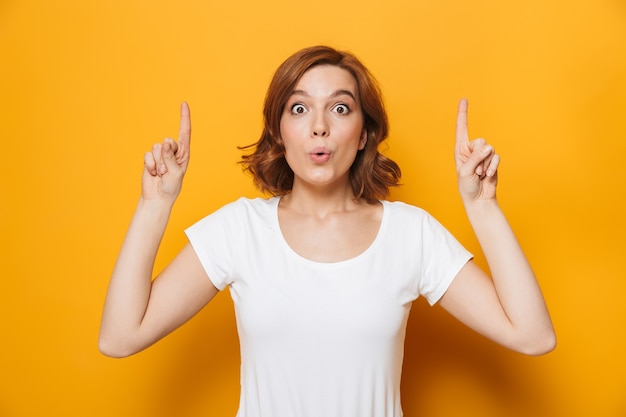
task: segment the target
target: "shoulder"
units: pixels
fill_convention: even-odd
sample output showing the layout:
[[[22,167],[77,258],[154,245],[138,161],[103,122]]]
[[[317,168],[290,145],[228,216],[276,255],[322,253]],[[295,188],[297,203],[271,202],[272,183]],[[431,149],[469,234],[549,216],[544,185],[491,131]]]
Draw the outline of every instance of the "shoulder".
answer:
[[[273,207],[277,206],[278,202],[278,197],[264,198],[255,198],[241,197],[222,206],[208,216],[216,214],[223,215],[240,215],[246,213],[262,213],[271,211]]]
[[[269,219],[273,218],[271,214],[274,207],[278,204],[277,197],[267,198],[252,198],[242,197],[220,207],[216,210],[197,221],[190,229],[197,228],[218,227],[234,229],[241,227],[246,227],[251,224],[258,223],[258,220]]]
[[[425,210],[421,208],[404,202],[398,201],[391,201],[383,200],[382,203],[386,211],[388,211],[392,217],[392,218],[396,218],[400,217],[404,220],[410,219],[421,220],[432,216]]]
[[[437,234],[446,231],[445,227],[432,215],[424,209],[420,207],[399,201],[390,202],[385,200],[383,203],[386,212],[385,216],[388,226],[397,232],[414,233],[416,232],[428,235],[435,233]]]

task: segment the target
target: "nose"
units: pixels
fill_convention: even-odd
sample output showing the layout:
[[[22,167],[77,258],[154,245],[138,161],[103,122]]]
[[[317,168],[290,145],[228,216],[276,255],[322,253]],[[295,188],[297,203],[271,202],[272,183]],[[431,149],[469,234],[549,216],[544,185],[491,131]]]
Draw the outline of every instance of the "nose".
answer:
[[[312,128],[312,135],[315,137],[324,137],[328,136],[329,132],[329,127],[327,121],[323,115],[319,115],[319,116],[315,118]]]

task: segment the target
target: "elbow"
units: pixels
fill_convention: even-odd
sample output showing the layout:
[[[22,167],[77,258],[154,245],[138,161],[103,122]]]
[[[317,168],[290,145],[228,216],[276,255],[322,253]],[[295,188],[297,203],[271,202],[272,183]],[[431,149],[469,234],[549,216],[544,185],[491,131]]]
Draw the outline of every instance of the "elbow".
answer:
[[[124,358],[132,355],[138,352],[138,350],[131,347],[130,344],[124,342],[120,340],[116,340],[115,338],[105,335],[101,333],[99,337],[98,344],[98,348],[100,352],[104,355],[108,357],[115,358]]]
[[[122,358],[130,356],[132,354],[111,344],[106,342],[101,339],[98,343],[98,347],[100,352],[104,355],[108,357],[115,358]]]
[[[530,356],[540,356],[552,352],[556,348],[557,342],[555,332],[551,330],[539,335],[528,340],[520,346],[516,350],[521,353]]]

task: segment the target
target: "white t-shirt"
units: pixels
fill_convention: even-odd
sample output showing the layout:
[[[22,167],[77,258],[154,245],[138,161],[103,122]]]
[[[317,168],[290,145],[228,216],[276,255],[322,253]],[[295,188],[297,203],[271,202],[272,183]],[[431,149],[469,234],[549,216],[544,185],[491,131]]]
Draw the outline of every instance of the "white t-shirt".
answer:
[[[266,199],[240,199],[223,207],[186,230],[187,236],[212,282],[220,291],[228,285],[234,302],[241,350],[241,393],[238,417],[401,417],[400,384],[406,324],[412,302],[422,294],[432,305],[441,297],[458,272],[472,256],[434,218],[421,209],[399,202],[381,201],[384,209],[379,231],[371,246],[359,255],[348,260],[331,263],[313,262],[294,252],[285,241],[278,223],[278,197]]]

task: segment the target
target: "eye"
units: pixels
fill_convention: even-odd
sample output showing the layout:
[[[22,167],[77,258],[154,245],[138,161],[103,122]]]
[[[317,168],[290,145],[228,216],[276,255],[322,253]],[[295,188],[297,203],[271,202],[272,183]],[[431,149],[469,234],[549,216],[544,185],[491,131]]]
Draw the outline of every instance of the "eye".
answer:
[[[333,111],[339,114],[348,114],[350,111],[349,107],[347,105],[343,104],[337,104],[333,109]]]
[[[302,114],[306,112],[306,108],[304,105],[300,104],[294,104],[291,108],[291,112],[294,114]]]

